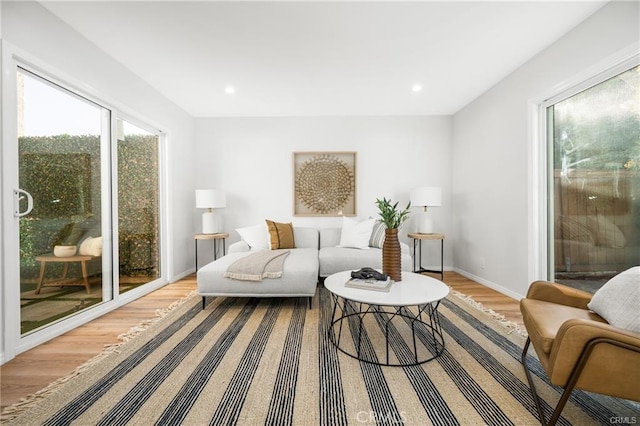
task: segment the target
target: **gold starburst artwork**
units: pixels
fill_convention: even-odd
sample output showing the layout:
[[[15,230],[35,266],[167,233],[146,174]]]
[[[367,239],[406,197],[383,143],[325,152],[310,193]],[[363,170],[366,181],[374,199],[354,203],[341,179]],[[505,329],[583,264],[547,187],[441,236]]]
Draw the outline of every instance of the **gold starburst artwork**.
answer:
[[[352,216],[356,215],[355,206],[355,152],[318,152],[316,153],[294,153],[294,171],[295,175],[294,192],[294,215],[301,216]]]

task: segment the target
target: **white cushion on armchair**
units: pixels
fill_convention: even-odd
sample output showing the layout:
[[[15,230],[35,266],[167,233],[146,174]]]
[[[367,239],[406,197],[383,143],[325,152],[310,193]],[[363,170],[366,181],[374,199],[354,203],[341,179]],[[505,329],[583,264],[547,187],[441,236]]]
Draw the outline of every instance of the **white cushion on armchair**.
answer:
[[[598,290],[595,293],[588,305],[589,309],[601,316],[610,324],[616,327],[640,333],[640,266],[635,266],[613,277]]]

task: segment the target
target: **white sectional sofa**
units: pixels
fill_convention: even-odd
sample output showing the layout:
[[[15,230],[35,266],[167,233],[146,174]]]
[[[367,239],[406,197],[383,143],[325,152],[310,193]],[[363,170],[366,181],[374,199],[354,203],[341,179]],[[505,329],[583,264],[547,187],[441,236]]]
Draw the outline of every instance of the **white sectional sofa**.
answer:
[[[279,278],[266,278],[259,282],[239,280],[223,277],[230,265],[260,248],[253,248],[243,240],[230,245],[228,254],[200,268],[197,273],[198,292],[202,298],[203,310],[208,296],[249,297],[309,297],[309,307],[320,277],[326,277],[334,273],[346,270],[357,270],[365,266],[382,269],[382,249],[374,247],[360,248],[339,247],[342,228],[317,229],[305,227],[293,227],[296,248],[291,249],[283,264],[283,275]],[[402,270],[411,271],[412,261],[408,245],[401,242],[402,260]]]

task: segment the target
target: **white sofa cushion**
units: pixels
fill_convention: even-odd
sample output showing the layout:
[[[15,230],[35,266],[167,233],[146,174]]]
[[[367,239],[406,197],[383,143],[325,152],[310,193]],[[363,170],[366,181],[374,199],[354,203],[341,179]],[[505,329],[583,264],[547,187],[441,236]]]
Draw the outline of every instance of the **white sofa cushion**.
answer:
[[[369,247],[369,243],[375,221],[375,219],[368,219],[361,221],[343,216],[343,223],[339,246],[347,248],[368,249]]]
[[[236,231],[240,236],[241,239],[245,242],[253,249],[267,250],[270,249],[270,238],[268,230],[266,223],[241,228],[237,228]]]
[[[327,247],[337,247],[340,243],[341,232],[341,228],[325,228],[320,230],[320,249]]]
[[[224,278],[223,274],[232,263],[241,258],[247,256],[251,252],[240,252],[230,253],[223,257],[200,268],[197,273],[198,293],[202,296],[261,297],[313,297],[317,286],[319,263],[318,264],[318,249],[306,248],[291,249],[284,263],[283,274],[280,278],[274,279],[266,278],[259,282],[234,280],[229,278]]]

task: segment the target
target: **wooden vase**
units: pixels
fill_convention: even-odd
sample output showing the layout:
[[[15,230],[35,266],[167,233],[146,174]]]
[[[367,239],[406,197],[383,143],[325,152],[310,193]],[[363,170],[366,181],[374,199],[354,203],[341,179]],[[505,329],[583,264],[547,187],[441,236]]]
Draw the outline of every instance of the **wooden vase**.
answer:
[[[387,274],[391,279],[397,282],[401,281],[401,249],[398,234],[398,229],[396,228],[385,230],[385,238],[382,250],[382,263],[383,273]]]

